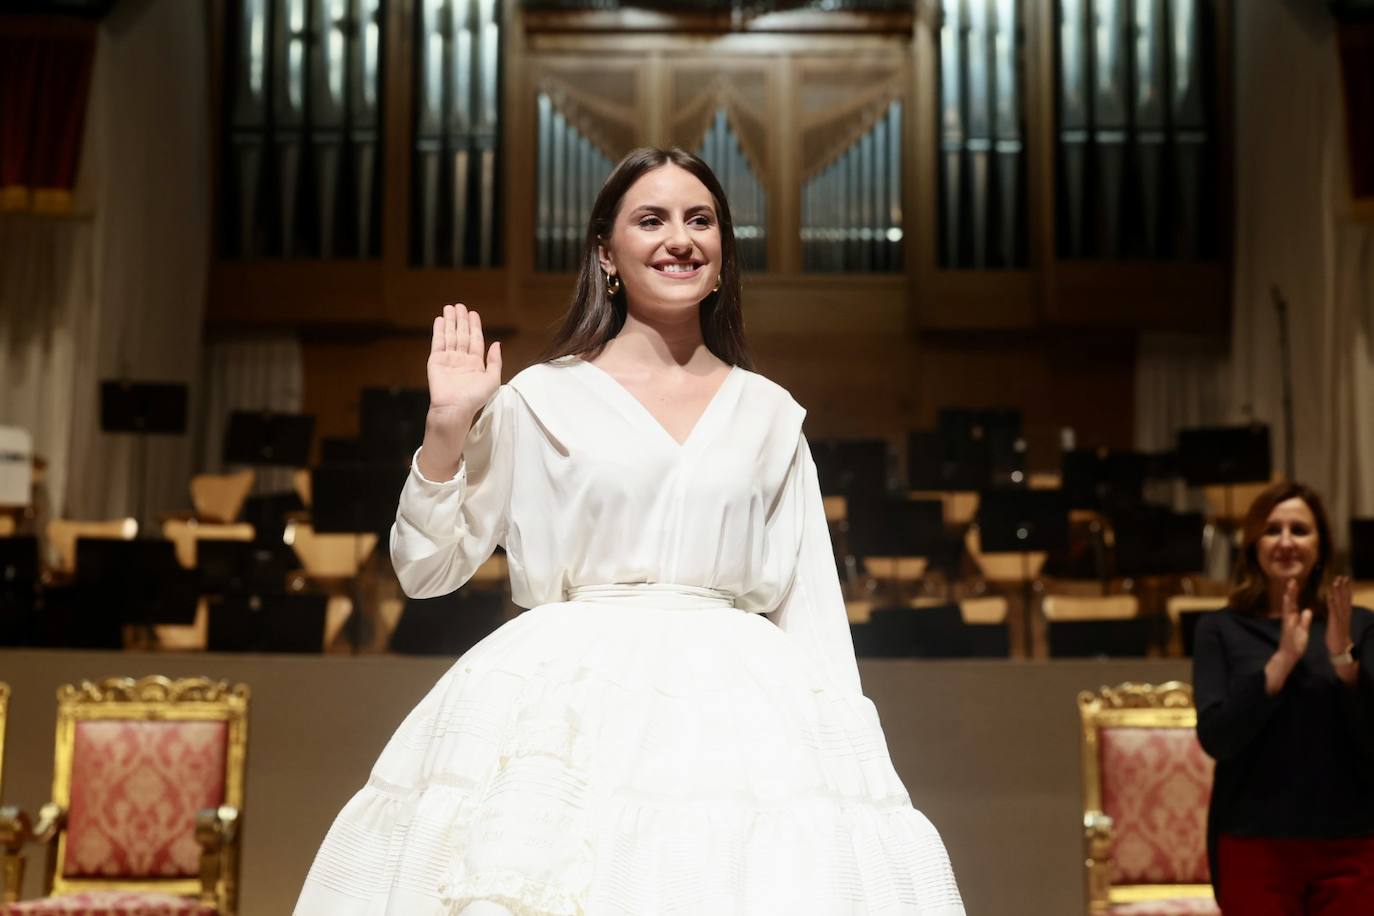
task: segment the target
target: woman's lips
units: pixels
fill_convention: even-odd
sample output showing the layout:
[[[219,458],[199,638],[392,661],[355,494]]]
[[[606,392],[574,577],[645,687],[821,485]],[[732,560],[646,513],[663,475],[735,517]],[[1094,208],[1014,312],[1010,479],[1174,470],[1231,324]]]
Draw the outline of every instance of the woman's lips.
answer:
[[[693,266],[686,270],[680,268],[670,269],[666,269],[671,265],[652,265],[654,270],[663,276],[673,279],[688,279],[695,278],[701,271],[703,265]]]

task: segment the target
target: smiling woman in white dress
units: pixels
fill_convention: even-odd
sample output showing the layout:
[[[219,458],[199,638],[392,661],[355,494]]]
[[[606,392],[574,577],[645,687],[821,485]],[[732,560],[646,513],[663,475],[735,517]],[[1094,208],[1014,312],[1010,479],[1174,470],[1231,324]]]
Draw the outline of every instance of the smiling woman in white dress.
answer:
[[[323,842],[295,910],[310,916],[486,916],[490,914],[740,914],[963,914],[946,851],[934,827],[912,804],[890,761],[875,708],[862,694],[812,458],[801,430],[804,411],[781,387],[752,372],[742,332],[739,270],[729,209],[719,184],[703,161],[680,150],[641,149],[620,162],[594,203],[574,303],[547,359],[500,385],[500,345],[484,346],[478,313],[451,305],[435,320],[428,369],[431,404],[425,437],[401,496],[390,548],[397,575],[410,596],[442,595],[461,586],[499,544],[506,549],[514,603],[529,609],[464,654],[398,728],[361,790],[347,803]]]

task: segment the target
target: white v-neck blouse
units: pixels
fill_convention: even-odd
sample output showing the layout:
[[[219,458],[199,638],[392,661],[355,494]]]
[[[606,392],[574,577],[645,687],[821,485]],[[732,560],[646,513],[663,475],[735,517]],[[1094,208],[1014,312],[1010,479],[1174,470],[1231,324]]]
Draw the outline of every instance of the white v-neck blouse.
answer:
[[[428,481],[414,466],[403,490],[390,542],[393,562],[404,590],[415,598],[448,593],[463,584],[499,543],[506,549],[514,603],[526,608],[566,601],[580,588],[618,584],[653,583],[712,589],[744,611],[765,614],[798,642],[835,686],[858,693],[858,674],[814,465],[801,428],[805,412],[780,385],[734,366],[684,442],[678,444],[642,403],[604,371],[576,357],[530,366],[496,391],[469,432],[458,474],[447,483]]]

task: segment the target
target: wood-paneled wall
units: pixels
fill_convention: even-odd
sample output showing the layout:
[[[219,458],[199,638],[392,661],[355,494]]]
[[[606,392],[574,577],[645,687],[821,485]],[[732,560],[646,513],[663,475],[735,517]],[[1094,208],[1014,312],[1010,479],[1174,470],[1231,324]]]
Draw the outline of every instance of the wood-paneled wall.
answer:
[[[839,303],[805,333],[770,332],[770,312],[787,308],[761,292],[756,316],[751,293],[746,293],[746,323],[759,371],[786,387],[808,411],[807,434],[813,439],[833,437],[887,437],[901,453],[908,430],[933,426],[940,407],[1011,406],[1023,410],[1033,468],[1057,469],[1060,427],[1074,427],[1079,445],[1127,448],[1132,445],[1135,342],[1130,332],[1079,331],[902,333],[900,314],[893,316],[856,293],[852,309]],[[357,435],[359,390],[371,386],[424,387],[428,333],[384,333],[371,339],[312,337],[304,345],[305,409],[318,416],[318,436]],[[497,332],[503,342],[506,380],[537,359],[550,334],[547,322],[533,328]],[[480,309],[480,299],[467,302]]]

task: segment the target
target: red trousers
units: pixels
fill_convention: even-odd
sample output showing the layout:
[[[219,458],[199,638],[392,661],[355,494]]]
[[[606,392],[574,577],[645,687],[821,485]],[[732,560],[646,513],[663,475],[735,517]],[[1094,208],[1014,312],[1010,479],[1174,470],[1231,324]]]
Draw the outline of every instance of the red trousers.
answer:
[[[1221,835],[1218,842],[1218,901],[1224,916],[1369,916],[1374,913],[1374,837],[1338,839],[1290,839]]]

